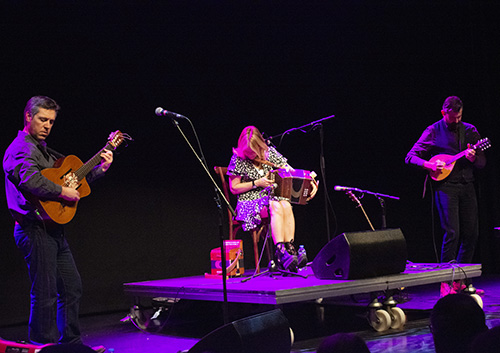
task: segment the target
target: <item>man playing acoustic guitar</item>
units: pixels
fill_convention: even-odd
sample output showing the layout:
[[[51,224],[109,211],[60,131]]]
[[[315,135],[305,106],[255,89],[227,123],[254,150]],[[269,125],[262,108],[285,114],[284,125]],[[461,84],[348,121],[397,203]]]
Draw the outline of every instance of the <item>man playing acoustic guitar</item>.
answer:
[[[42,175],[42,170],[53,167],[55,160],[63,156],[47,147],[45,140],[50,133],[55,121],[59,108],[56,102],[50,98],[42,96],[34,96],[28,102],[24,111],[24,127],[6,150],[3,162],[8,207],[15,221],[14,236],[17,245],[25,257],[28,267],[31,284],[31,313],[29,323],[29,337],[32,342],[41,344],[54,343],[81,343],[79,323],[79,304],[82,291],[81,279],[66,239],[63,225],[45,220],[41,215],[41,210],[36,200],[45,200],[77,202],[81,196],[77,189],[56,184]],[[113,161],[112,151],[103,151],[100,155],[102,161],[87,175],[88,182],[103,175]],[[57,302],[57,315],[55,315],[55,306]]]
[[[441,252],[441,263],[455,262],[471,264],[479,232],[478,219],[478,209],[474,182],[473,169],[485,167],[486,159],[481,149],[474,146],[480,140],[480,136],[476,128],[471,124],[462,122],[463,103],[457,96],[449,96],[444,102],[441,112],[443,118],[427,128],[408,153],[405,159],[405,163],[427,169],[434,180],[435,200],[444,234]],[[441,294],[444,295],[462,290],[464,285],[460,283],[441,283]],[[459,158],[453,163],[447,163],[453,157]]]

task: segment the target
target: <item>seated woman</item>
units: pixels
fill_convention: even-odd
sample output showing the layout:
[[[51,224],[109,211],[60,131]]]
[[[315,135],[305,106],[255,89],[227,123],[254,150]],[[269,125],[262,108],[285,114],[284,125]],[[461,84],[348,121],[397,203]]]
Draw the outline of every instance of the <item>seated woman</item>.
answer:
[[[233,154],[227,171],[230,181],[230,189],[232,193],[238,196],[236,211],[236,219],[242,223],[243,230],[248,231],[254,229],[261,223],[262,215],[265,215],[269,206],[271,227],[273,240],[276,247],[275,260],[277,267],[288,271],[297,272],[298,268],[304,267],[307,263],[307,257],[303,255],[298,257],[297,250],[294,245],[295,220],[290,200],[282,197],[274,196],[272,192],[267,192],[263,189],[273,186],[274,180],[270,179],[270,171],[277,168],[290,167],[287,163],[287,159],[282,156],[274,147],[267,145],[259,130],[253,126],[246,126],[239,137],[237,148],[233,148]],[[312,190],[308,200],[316,195],[317,187],[316,182],[311,182]]]

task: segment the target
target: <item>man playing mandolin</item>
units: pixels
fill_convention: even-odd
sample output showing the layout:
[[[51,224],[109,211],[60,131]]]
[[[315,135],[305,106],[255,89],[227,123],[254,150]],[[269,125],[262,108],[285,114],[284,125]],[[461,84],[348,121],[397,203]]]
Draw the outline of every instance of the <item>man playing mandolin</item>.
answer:
[[[460,263],[471,263],[479,233],[478,218],[478,211],[473,172],[474,168],[483,168],[486,163],[486,159],[482,151],[479,134],[475,126],[462,121],[463,104],[459,97],[451,96],[444,101],[441,112],[443,118],[427,128],[408,153],[404,162],[428,170],[434,182],[435,200],[444,234],[441,252],[441,262],[446,263],[456,261]],[[441,288],[442,295],[456,292],[464,288],[462,283],[442,283]]]
[[[80,192],[74,188],[59,185],[42,175],[42,170],[53,167],[55,160],[63,156],[48,147],[45,141],[52,129],[59,109],[58,104],[50,98],[43,96],[35,96],[28,101],[24,111],[24,127],[6,150],[3,162],[8,207],[15,221],[14,237],[17,245],[25,257],[28,267],[31,284],[31,313],[29,323],[29,337],[32,342],[41,344],[54,343],[81,343],[79,323],[79,304],[82,291],[81,279],[67,242],[63,226],[42,217],[43,211],[36,200],[45,200],[77,202],[80,198]],[[87,176],[88,182],[103,175],[113,161],[112,151],[104,150],[100,155],[102,161]],[[57,316],[54,308],[57,302]]]

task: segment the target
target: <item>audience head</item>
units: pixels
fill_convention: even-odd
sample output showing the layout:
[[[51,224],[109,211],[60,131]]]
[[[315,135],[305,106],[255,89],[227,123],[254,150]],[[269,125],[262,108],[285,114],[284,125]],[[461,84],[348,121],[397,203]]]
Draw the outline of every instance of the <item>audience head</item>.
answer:
[[[431,313],[430,320],[436,353],[460,352],[468,350],[472,342],[478,334],[487,331],[484,312],[474,298],[466,294],[451,294],[440,299],[435,305]]]
[[[90,347],[82,344],[56,344],[52,345],[46,346],[39,351],[39,353],[93,353],[97,352]]]
[[[370,353],[370,352],[364,340],[360,337],[355,334],[351,333],[338,333],[324,339],[317,349],[317,353]]]
[[[472,344],[471,352],[494,353],[498,352],[500,345],[500,325],[494,327],[489,330],[478,335]]]

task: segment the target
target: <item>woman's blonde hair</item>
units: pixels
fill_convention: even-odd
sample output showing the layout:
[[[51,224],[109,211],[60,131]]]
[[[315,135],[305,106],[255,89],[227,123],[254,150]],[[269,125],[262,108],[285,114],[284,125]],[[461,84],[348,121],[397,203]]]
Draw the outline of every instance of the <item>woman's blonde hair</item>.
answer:
[[[235,148],[233,148],[233,152],[237,154],[237,156],[244,159],[247,158],[245,151],[250,149],[256,153],[259,158],[265,160],[266,158],[266,153],[268,150],[268,146],[265,141],[260,131],[254,126],[246,126],[242,131],[238,140],[238,146]]]

